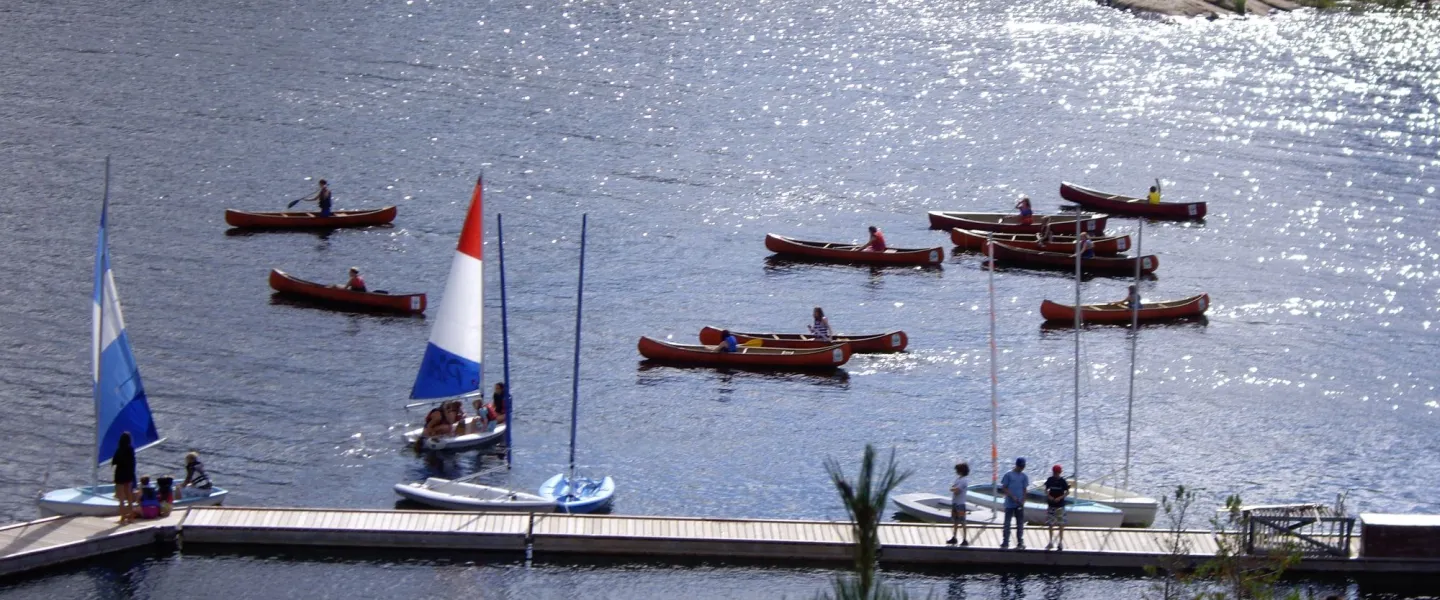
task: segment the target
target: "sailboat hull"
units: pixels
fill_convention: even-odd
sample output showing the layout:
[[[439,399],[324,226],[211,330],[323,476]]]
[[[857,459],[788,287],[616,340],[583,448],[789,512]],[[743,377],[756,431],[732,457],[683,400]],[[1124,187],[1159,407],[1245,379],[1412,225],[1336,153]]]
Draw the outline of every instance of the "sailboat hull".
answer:
[[[1123,512],[1119,509],[1088,501],[1067,499],[1066,526],[1073,527],[1116,528],[1121,526],[1124,518]],[[1004,496],[989,484],[970,486],[967,497],[970,502],[997,511],[1003,516],[1004,506]],[[1026,494],[1025,509],[1025,520],[1032,524],[1044,524],[1047,508],[1042,494],[1038,491],[1033,490]]]
[[[1160,504],[1157,499],[1141,495],[1130,491],[1094,483],[1083,483],[1074,491],[1073,496],[1077,499],[1090,501],[1113,507],[1122,511],[1123,515],[1122,525],[1129,527],[1150,527],[1158,516]]]
[[[554,512],[556,503],[552,500],[535,495],[502,488],[432,477],[423,482],[395,484],[394,489],[397,494],[408,500],[431,507],[450,510],[520,512]]]
[[[505,424],[498,424],[493,429],[456,436],[446,436],[426,438],[423,443],[422,449],[428,451],[459,451],[485,447],[496,444],[504,439],[506,428]],[[404,435],[408,444],[413,445],[421,439],[422,427],[407,431]],[[470,417],[467,422],[473,422],[476,418]]]
[[[613,478],[607,476],[600,480],[583,477],[576,479],[577,485],[572,486],[570,480],[563,474],[557,474],[549,479],[540,486],[539,495],[555,501],[560,512],[573,513],[589,513],[607,509],[613,506],[615,483]]]
[[[951,497],[928,493],[911,493],[896,496],[891,500],[903,514],[925,522],[936,523],[952,523]],[[989,508],[967,502],[966,522],[977,524],[1000,524],[1002,515]]]
[[[119,502],[115,495],[115,486],[111,484],[94,487],[88,486],[68,488],[48,492],[41,497],[38,502],[42,516],[117,516],[119,509]],[[215,486],[208,495],[178,499],[173,504],[174,508],[221,505],[228,495],[228,491]]]

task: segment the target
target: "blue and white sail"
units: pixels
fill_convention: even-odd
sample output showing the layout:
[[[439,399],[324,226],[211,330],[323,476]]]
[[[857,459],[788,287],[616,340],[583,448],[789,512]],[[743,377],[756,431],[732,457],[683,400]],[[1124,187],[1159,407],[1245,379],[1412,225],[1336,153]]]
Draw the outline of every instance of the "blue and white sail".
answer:
[[[482,320],[483,298],[482,241],[482,179],[477,179],[471,202],[452,263],[441,306],[411,393],[411,399],[447,398],[478,392],[482,387]]]
[[[162,441],[158,434],[126,331],[109,259],[107,231],[109,165],[107,158],[105,191],[98,236],[92,297],[92,389],[94,397],[96,422],[96,445],[92,476],[96,481],[89,486],[72,487],[46,492],[37,501],[43,515],[117,515],[120,509],[114,484],[100,485],[98,468],[113,458],[121,434],[129,432],[134,449],[138,451]],[[174,499],[175,506],[208,506],[221,504],[229,492],[215,486],[205,491],[191,489],[184,497]]]
[[[130,433],[134,447],[138,450],[160,441],[126,331],[109,259],[107,239],[108,186],[103,203],[97,245],[92,303],[93,321],[92,334],[92,379],[97,425],[96,465],[107,463],[113,456],[122,433]]]

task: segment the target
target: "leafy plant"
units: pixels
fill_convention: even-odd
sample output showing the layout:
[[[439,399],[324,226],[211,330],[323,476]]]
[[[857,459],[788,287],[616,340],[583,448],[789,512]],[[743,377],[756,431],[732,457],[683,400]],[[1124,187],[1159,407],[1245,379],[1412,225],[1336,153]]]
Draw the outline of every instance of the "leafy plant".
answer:
[[[854,577],[836,577],[829,592],[818,597],[839,600],[876,600],[903,599],[908,597],[904,590],[880,584],[876,579],[876,569],[880,550],[879,525],[891,492],[910,476],[910,472],[900,472],[892,449],[886,462],[877,472],[876,453],[872,445],[866,444],[859,472],[854,480],[848,479],[838,461],[832,458],[826,458],[825,467],[840,496],[852,523],[852,530],[855,540]]]

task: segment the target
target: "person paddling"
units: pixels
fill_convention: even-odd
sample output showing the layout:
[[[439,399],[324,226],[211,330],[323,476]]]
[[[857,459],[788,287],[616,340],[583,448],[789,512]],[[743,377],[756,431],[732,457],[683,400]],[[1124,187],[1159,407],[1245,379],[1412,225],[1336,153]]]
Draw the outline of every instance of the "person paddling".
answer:
[[[817,341],[828,342],[832,341],[833,331],[821,307],[815,306],[813,312],[813,322],[809,327],[810,333],[814,335]]]
[[[1029,196],[1022,196],[1014,207],[1019,211],[1020,219],[1021,225],[1031,225],[1033,222],[1033,210]]]
[[[349,278],[345,286],[346,290],[361,292],[367,292],[368,290],[364,281],[359,272],[358,267],[351,267],[348,271]]]
[[[875,226],[870,226],[868,229],[870,235],[869,239],[865,245],[857,249],[861,251],[885,252],[887,248],[886,242],[882,232]]]
[[[1152,205],[1157,205],[1161,203],[1161,193],[1157,186],[1150,186],[1147,197],[1148,203]]]

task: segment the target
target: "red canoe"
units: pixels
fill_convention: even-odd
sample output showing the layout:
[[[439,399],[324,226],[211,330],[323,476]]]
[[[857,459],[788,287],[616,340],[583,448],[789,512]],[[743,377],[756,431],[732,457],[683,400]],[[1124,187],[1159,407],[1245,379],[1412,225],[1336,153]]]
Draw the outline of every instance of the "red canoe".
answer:
[[[838,344],[812,349],[798,349],[740,346],[736,352],[718,352],[706,346],[674,344],[641,336],[638,346],[640,354],[649,360],[699,366],[722,366],[749,368],[808,369],[832,369],[845,363],[850,358],[852,351],[848,344]]]
[[[1037,235],[1023,234],[1010,234],[960,229],[951,229],[951,241],[957,246],[967,250],[983,251],[985,242],[992,236],[995,241],[1016,247],[1037,250],[1065,252],[1074,254],[1076,237],[1070,236],[1054,236],[1052,242],[1042,247],[1039,243]],[[1114,236],[1092,238],[1096,255],[1115,255],[1130,248],[1130,240],[1127,234]]]
[[[1209,298],[1207,293],[1178,300],[1157,302],[1143,302],[1138,312],[1139,321],[1147,322],[1202,316],[1209,307]],[[1095,323],[1118,323],[1127,324],[1131,322],[1132,310],[1123,301],[1114,303],[1081,305],[1081,317],[1084,322]],[[1074,306],[1043,300],[1040,311],[1042,316],[1048,321],[1074,323]]]
[[[1091,210],[1099,210],[1114,214],[1176,220],[1202,219],[1206,216],[1207,206],[1205,202],[1180,203],[1164,202],[1151,205],[1147,199],[1123,196],[1098,191],[1065,182],[1061,182],[1060,193],[1062,198]]]
[[[1075,269],[1075,257],[1073,253],[1046,252],[1019,248],[996,242],[994,246],[994,256],[997,261],[1013,263],[1029,267],[1063,269]],[[1080,261],[1084,272],[1129,275],[1134,273],[1137,258],[1131,257],[1109,257],[1098,256]],[[1153,272],[1158,266],[1158,257],[1151,254],[1138,258],[1143,273]]]
[[[354,307],[394,311],[406,313],[423,313],[427,306],[425,294],[391,294],[375,292],[358,292],[299,279],[277,269],[272,269],[269,278],[270,287],[281,293],[302,297],[319,302]]]
[[[226,223],[233,227],[242,228],[334,228],[381,225],[393,222],[398,211],[395,205],[378,209],[344,210],[335,211],[330,217],[321,217],[318,212],[251,212],[228,209],[224,212]]]
[[[944,258],[943,249],[939,247],[922,249],[889,248],[882,252],[868,251],[858,251],[861,245],[806,241],[768,233],[765,240],[766,248],[777,254],[838,262],[901,265],[917,265],[924,266],[939,265]]]
[[[758,333],[730,332],[742,344],[752,340],[758,341],[762,347],[779,348],[821,348],[840,343],[849,343],[852,353],[869,353],[902,352],[908,344],[908,336],[902,331],[868,335],[836,335],[828,342],[818,340],[811,334]],[[720,344],[722,329],[706,326],[699,332],[699,339],[702,344],[711,345]]]
[[[981,231],[991,231],[999,233],[1034,234],[1041,232],[1043,218],[1050,219],[1052,232],[1059,234],[1075,234],[1075,222],[1077,218],[1076,214],[1033,215],[1031,225],[1021,224],[1021,219],[1016,213],[972,213],[937,211],[929,211],[930,228],[947,230],[957,228]],[[1109,216],[1104,214],[1084,213],[1084,229],[1093,235],[1103,233]]]

